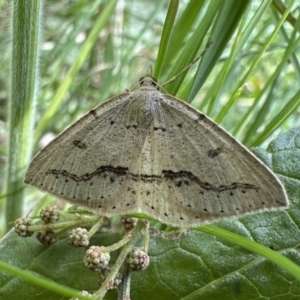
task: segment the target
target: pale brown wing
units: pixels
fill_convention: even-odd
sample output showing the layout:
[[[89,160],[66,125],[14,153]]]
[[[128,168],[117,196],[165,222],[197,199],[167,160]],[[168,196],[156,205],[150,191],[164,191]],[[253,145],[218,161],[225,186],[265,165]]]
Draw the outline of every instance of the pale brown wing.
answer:
[[[152,176],[145,177],[144,181],[140,181],[140,189],[143,193],[143,200],[141,204],[141,210],[154,217],[159,216],[159,220],[166,223],[184,227],[196,226],[204,222],[224,217],[234,216],[266,209],[285,207],[289,204],[284,188],[273,173],[249,151],[224,130],[205,116],[184,102],[169,95],[163,95],[162,101],[151,132],[147,138],[145,147],[142,155],[150,157],[152,169]]]
[[[136,111],[136,100],[131,93],[125,93],[111,99],[91,111],[67,129],[36,155],[30,164],[24,182],[60,198],[87,208],[98,211],[107,216],[129,212],[138,211],[135,191],[132,187],[137,179],[129,175],[129,167],[140,155],[146,132],[140,125],[137,129],[137,119],[141,116]]]

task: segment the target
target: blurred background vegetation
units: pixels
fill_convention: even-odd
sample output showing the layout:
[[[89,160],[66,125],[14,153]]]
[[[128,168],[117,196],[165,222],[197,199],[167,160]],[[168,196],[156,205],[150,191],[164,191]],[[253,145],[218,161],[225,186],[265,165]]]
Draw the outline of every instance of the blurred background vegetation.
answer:
[[[32,119],[35,130],[28,133],[28,147],[35,153],[55,136],[89,110],[109,98],[135,86],[139,78],[145,74],[149,63],[155,65],[154,74],[161,84],[179,72],[192,61],[209,45],[201,63],[193,65],[185,77],[178,78],[176,82],[165,88],[168,92],[188,102],[205,113],[247,146],[266,146],[275,137],[293,127],[299,126],[300,120],[298,104],[300,75],[299,60],[299,1],[272,1],[190,0],[173,1],[165,0],[109,0],[47,0],[42,6],[43,16],[36,28],[41,31],[39,43],[40,57],[37,66],[39,74]],[[32,189],[27,194],[24,208],[22,200],[25,194],[11,198],[7,184],[12,176],[7,173],[8,166],[17,156],[9,141],[15,139],[16,131],[12,136],[9,112],[18,107],[24,99],[13,99],[11,82],[12,74],[18,67],[12,60],[12,50],[15,46],[11,28],[13,21],[12,8],[18,1],[1,1],[0,2],[0,139],[0,220],[0,236],[12,225],[12,221],[18,213],[5,210],[6,198],[13,209],[19,205],[25,213],[42,194]],[[25,166],[13,168],[19,173],[19,183],[25,171]],[[104,17],[108,5],[112,6]],[[4,226],[6,213],[8,225]]]

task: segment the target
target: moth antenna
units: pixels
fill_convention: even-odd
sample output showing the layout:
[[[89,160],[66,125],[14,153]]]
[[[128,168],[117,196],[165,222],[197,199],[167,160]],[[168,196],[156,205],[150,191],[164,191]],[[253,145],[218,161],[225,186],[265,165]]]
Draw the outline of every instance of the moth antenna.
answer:
[[[201,54],[197,57],[188,65],[181,71],[176,75],[174,76],[170,79],[161,85],[162,86],[160,87],[165,86],[175,81],[177,77],[178,77],[187,70],[194,64],[202,57],[213,42],[208,43],[207,45]]]

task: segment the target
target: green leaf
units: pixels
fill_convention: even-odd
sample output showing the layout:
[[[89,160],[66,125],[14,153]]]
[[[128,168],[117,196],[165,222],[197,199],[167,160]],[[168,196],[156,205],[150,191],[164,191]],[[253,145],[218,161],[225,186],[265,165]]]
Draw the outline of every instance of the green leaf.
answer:
[[[175,19],[179,3],[178,0],[171,0],[170,3],[169,8],[164,25],[164,27],[162,33],[160,44],[159,51],[157,55],[157,61],[153,76],[156,78],[158,78],[160,74],[162,66],[166,56],[166,51],[168,47],[172,29]]]
[[[206,52],[200,64],[194,79],[189,96],[187,101],[190,102],[194,99],[196,95],[202,86],[221,55],[238,24],[239,21],[243,15],[250,2],[251,1],[240,1],[228,0],[226,1],[221,1],[221,7],[214,24],[211,30],[209,41],[213,43],[211,47],[207,53]]]
[[[173,30],[170,43],[166,57],[166,61],[163,67],[166,69],[172,66],[166,76],[168,80],[179,73],[187,66],[192,63],[201,48],[204,39],[213,23],[215,17],[219,12],[219,8],[222,3],[219,0],[209,3],[205,13],[199,21],[197,20],[203,8],[203,2],[199,1],[196,7],[193,3],[193,15],[189,14],[192,5],[187,5],[181,17],[177,22]],[[188,70],[187,70],[165,89],[171,94],[175,95],[180,87]],[[186,99],[185,95],[180,94],[181,99]],[[194,23],[198,24],[195,29],[193,29]],[[180,43],[180,36],[183,37]],[[172,63],[173,59],[176,61]]]
[[[39,243],[35,237],[27,238],[21,238],[12,232],[1,244],[0,261],[7,262],[13,266],[18,267],[29,272],[28,276],[30,276],[47,279],[50,282],[47,288],[39,286],[39,282],[34,282],[34,277],[29,283],[14,276],[5,273],[5,276],[0,276],[0,300],[17,299],[26,299],[30,300],[43,298],[45,300],[69,299],[69,297],[58,296],[59,290],[55,289],[55,293],[50,283],[52,281],[79,291],[84,290],[96,290],[98,286],[97,283],[98,277],[97,273],[89,270],[83,265],[83,259],[87,248],[75,248],[70,246],[65,237],[59,240],[54,244],[50,246],[45,246]],[[91,239],[91,244],[100,244],[106,246],[112,244],[120,239],[119,233],[112,233],[110,234],[97,234]],[[114,261],[117,253],[112,254],[112,261]],[[116,291],[111,293],[116,296]]]

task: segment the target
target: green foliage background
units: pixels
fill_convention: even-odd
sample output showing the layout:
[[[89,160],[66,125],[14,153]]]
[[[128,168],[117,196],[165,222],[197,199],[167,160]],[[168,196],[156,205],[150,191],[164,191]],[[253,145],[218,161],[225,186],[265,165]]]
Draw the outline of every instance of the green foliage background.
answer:
[[[145,73],[150,62],[154,65],[154,74],[161,85],[193,61],[210,44],[200,63],[192,66],[187,74],[166,87],[167,92],[187,101],[208,115],[247,146],[266,146],[281,133],[299,125],[300,76],[299,59],[299,9],[297,1],[236,1],[232,0],[192,1],[131,0],[126,1],[80,0],[66,1],[50,0],[44,3],[38,1],[1,1],[0,62],[0,142],[1,234],[11,227],[14,219],[34,205],[42,193],[29,189],[25,193],[22,178],[31,155],[31,146],[37,152],[51,134],[56,135],[90,109],[111,97],[133,87]],[[194,231],[183,237],[170,237],[153,235],[150,246],[151,264],[147,271],[133,277],[132,299],[219,299],[298,299],[300,293],[296,279],[272,263],[241,248],[236,243]],[[280,252],[299,264],[298,246],[299,236],[298,224],[299,174],[298,160],[299,134],[293,131],[273,143],[266,152],[257,150],[264,161],[279,174],[286,186],[292,205],[288,212],[271,212],[243,218],[239,221],[221,221],[218,226],[247,237]],[[97,289],[90,281],[94,275],[86,275],[90,285],[78,284],[78,274],[83,274],[82,251],[70,248],[62,238],[59,243],[48,248],[41,246],[32,238],[23,241],[12,234],[2,240],[0,259],[22,269],[33,271],[37,277],[42,276],[76,289]],[[31,284],[6,274],[0,280],[0,299],[11,299],[12,292],[17,300],[26,290],[28,299],[58,299],[57,294]],[[55,264],[53,257],[73,257],[74,268],[66,259]],[[11,11],[22,4],[24,9],[19,11],[17,21]],[[15,37],[11,28],[18,28],[20,35]],[[110,293],[106,299],[116,299],[116,293]],[[54,200],[46,196],[42,205]],[[33,39],[34,32],[40,32],[39,39]],[[108,235],[100,241],[111,241]],[[43,9],[43,18],[38,14]],[[19,144],[13,144],[21,137]],[[39,61],[34,58],[40,54]]]

